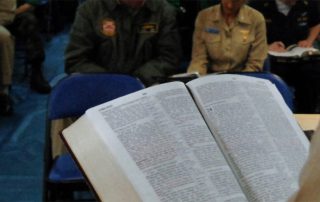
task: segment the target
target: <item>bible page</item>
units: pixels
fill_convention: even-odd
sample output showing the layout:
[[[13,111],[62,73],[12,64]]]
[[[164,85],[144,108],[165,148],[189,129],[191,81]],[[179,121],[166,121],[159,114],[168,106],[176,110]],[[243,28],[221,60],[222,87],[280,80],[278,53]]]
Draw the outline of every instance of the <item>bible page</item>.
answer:
[[[186,87],[182,82],[172,82],[151,87],[100,105],[87,111],[86,115],[102,138],[124,172],[143,201],[161,201],[165,202],[174,201],[195,202],[230,201],[247,201],[233,173],[210,132]]]
[[[307,139],[295,120],[290,110],[285,103],[281,95],[273,84],[267,80],[238,75],[211,75],[191,81],[187,85],[191,91],[206,121],[230,164],[249,200],[250,201],[285,201],[298,189],[298,179],[299,173],[307,157],[309,144]]]

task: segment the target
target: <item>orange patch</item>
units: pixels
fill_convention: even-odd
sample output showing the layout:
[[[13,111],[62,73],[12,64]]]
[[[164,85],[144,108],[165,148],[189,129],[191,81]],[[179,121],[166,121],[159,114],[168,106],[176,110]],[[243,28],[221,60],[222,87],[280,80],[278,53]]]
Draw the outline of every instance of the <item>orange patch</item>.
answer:
[[[103,34],[108,37],[112,37],[116,35],[116,25],[114,20],[110,19],[106,19],[102,20],[101,26],[101,30],[102,34]]]

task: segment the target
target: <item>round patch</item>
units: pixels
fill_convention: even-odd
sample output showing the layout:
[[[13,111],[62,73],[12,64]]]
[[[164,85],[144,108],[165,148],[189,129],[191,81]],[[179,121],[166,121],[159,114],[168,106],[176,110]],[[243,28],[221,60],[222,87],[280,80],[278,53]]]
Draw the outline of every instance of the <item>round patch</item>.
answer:
[[[101,26],[101,30],[102,34],[108,37],[111,37],[115,36],[116,32],[116,25],[114,20],[110,19],[106,19],[102,20]]]

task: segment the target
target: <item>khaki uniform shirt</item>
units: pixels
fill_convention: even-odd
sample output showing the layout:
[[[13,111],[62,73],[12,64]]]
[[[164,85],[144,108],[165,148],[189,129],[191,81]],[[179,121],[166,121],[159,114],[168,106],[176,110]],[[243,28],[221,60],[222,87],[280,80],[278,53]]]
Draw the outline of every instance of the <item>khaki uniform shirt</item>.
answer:
[[[200,11],[197,17],[195,25],[195,29],[193,37],[193,41],[192,60],[188,68],[188,72],[192,72],[196,71],[203,75],[212,72],[258,71],[262,70],[263,64],[267,56],[267,51],[268,49],[266,37],[266,27],[263,15],[257,11],[246,5],[242,6],[237,17],[232,24],[228,25],[225,22],[222,16],[220,4]]]
[[[16,0],[0,0],[0,25],[7,25],[11,23],[14,19],[16,6]]]

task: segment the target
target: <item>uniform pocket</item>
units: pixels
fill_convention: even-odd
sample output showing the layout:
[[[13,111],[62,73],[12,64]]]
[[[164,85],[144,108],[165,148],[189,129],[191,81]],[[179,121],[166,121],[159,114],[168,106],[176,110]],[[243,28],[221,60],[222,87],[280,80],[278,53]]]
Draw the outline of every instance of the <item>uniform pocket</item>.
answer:
[[[207,51],[211,59],[216,59],[220,57],[222,53],[221,48],[221,38],[220,34],[205,33],[204,38],[205,43]]]
[[[248,31],[242,30],[244,31],[239,31],[239,33],[233,35],[233,42],[239,44],[245,45],[247,44],[251,44],[254,39],[253,35]]]
[[[233,35],[232,46],[233,44],[234,50],[241,52],[244,56],[247,55],[243,53],[248,53],[254,40],[254,38],[253,34],[248,31],[244,30],[240,30],[238,33]]]
[[[210,44],[219,43],[221,41],[221,37],[220,34],[205,33],[204,38],[206,44]]]

